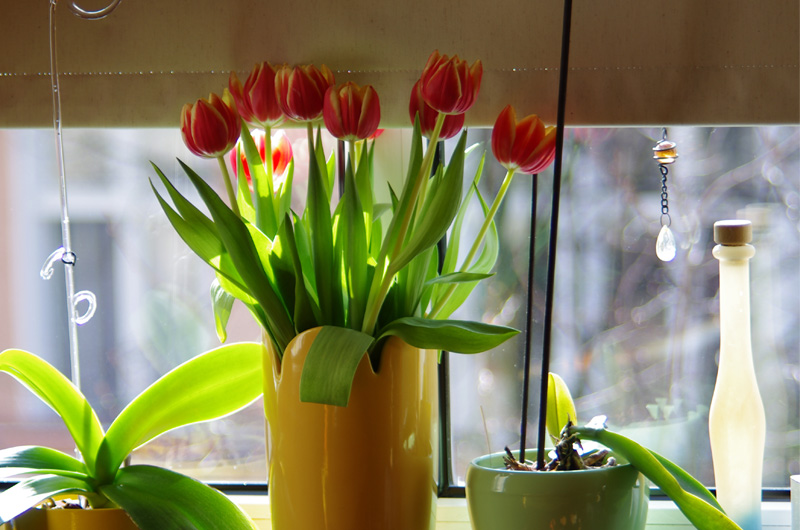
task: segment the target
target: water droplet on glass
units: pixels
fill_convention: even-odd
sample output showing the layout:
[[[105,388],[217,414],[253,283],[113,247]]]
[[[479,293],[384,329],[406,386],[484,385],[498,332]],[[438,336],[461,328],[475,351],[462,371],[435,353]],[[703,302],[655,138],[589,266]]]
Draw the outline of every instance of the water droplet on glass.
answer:
[[[676,255],[676,242],[673,233],[667,225],[663,225],[657,238],[656,245],[656,254],[659,259],[665,262],[672,261]]]

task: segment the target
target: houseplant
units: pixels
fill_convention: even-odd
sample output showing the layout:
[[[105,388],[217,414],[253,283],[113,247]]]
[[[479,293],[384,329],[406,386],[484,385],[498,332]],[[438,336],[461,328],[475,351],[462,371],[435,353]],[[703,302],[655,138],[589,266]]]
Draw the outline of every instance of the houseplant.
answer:
[[[200,482],[170,470],[148,465],[123,465],[124,460],[137,447],[174,428],[231,414],[259,397],[261,390],[261,346],[256,343],[239,343],[220,347],[187,361],[163,376],[130,402],[105,432],[92,408],[80,391],[54,367],[34,354],[13,349],[0,352],[0,370],[16,378],[59,415],[69,431],[81,456],[81,460],[51,448],[34,446],[23,446],[0,450],[0,478],[22,475],[29,476],[0,494],[0,524],[11,521],[30,509],[55,496],[67,494],[80,496],[96,515],[102,508],[121,508],[140,529],[191,528],[211,530],[221,528],[251,529],[255,526],[244,513],[221,493]],[[74,522],[69,527],[86,527]]]
[[[545,467],[557,471],[535,471],[535,466],[518,462],[512,456],[504,462],[493,455],[477,458],[471,463],[466,478],[470,517],[476,530],[494,528],[498,518],[503,518],[505,529],[545,528],[550,521],[564,519],[564,527],[603,529],[609,527],[643,529],[646,519],[647,485],[635,477],[640,473],[667,494],[695,527],[701,530],[739,529],[737,525],[727,517],[712,494],[689,474],[662,456],[643,447],[631,439],[608,430],[605,425],[605,417],[597,417],[582,428],[574,425],[572,420],[577,420],[571,394],[561,378],[551,373],[548,379],[547,429],[556,444],[555,456]],[[587,456],[591,458],[596,448],[581,455],[575,448],[582,441],[596,442],[611,452],[600,460],[606,464],[610,458],[620,459],[625,465],[596,468],[583,466]],[[559,492],[570,491],[569,499],[559,499]],[[581,493],[588,483],[587,495]]]
[[[374,139],[380,119],[379,97],[371,86],[337,85],[327,67],[257,65],[243,85],[233,73],[222,98],[214,95],[183,107],[181,129],[188,148],[197,155],[219,160],[228,204],[184,162],[180,164],[211,215],[207,216],[182,195],[158,167],[154,168],[173,205],[153,187],[160,203],[179,236],[217,273],[213,289],[218,329],[223,331],[233,298],[245,304],[264,330],[265,411],[270,428],[269,458],[272,517],[277,526],[344,528],[433,528],[438,411],[435,387],[437,350],[474,353],[493,348],[518,332],[506,327],[448,319],[480,280],[489,277],[497,256],[498,241],[493,219],[513,174],[521,167],[544,169],[554,157],[554,132],[533,115],[518,124],[510,107],[500,115],[508,133],[505,155],[510,173],[490,207],[477,189],[482,161],[462,200],[466,134],[462,134],[448,164],[434,162],[437,141],[458,135],[479,90],[483,66],[433,52],[411,92],[410,115],[414,124],[407,177],[399,194],[390,188],[390,203],[381,205],[376,199],[373,167]],[[265,129],[265,140],[284,119],[307,127],[309,151],[308,192],[303,213],[291,211],[292,168],[281,186],[273,186],[272,164],[262,159],[248,129],[253,126]],[[335,158],[326,159],[316,127],[322,117],[328,131],[348,144],[348,159],[339,186],[340,199],[333,205]],[[475,199],[486,217],[464,260],[458,264],[467,205]],[[223,157],[240,137],[253,188],[240,178],[234,185]],[[375,496],[374,509],[363,510],[358,501],[366,495]],[[448,233],[448,251],[440,257],[437,244]],[[355,466],[353,451],[370,466]],[[341,445],[344,455],[333,452],[331,439]],[[238,176],[243,174],[244,163],[236,156]],[[424,149],[422,135],[430,140]]]

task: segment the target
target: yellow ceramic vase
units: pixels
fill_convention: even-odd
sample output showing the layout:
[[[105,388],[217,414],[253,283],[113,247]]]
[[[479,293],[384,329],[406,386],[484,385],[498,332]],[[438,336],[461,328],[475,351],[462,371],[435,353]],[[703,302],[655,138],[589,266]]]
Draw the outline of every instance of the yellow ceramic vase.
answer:
[[[137,530],[138,528],[129,517],[126,512],[118,508],[112,509],[94,509],[90,510],[74,509],[32,509],[22,515],[15,520],[13,525],[7,525],[13,530]]]
[[[264,340],[264,399],[268,428],[269,489],[273,530],[433,530],[435,526],[439,442],[438,435],[437,351],[416,349],[393,337],[384,345],[379,373],[373,372],[366,354],[357,370],[348,406],[340,407],[299,402],[299,386],[302,368],[308,351],[320,328],[300,333],[288,346],[281,361],[269,340]]]

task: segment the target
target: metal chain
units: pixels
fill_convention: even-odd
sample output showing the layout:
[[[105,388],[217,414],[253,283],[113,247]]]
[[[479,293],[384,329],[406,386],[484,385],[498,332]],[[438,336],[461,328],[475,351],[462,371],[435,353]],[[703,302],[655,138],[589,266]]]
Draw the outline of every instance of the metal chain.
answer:
[[[669,171],[667,166],[660,163],[659,168],[662,176],[661,181],[662,186],[661,189],[661,225],[671,226],[671,218],[669,212],[668,194],[667,183],[667,178]]]

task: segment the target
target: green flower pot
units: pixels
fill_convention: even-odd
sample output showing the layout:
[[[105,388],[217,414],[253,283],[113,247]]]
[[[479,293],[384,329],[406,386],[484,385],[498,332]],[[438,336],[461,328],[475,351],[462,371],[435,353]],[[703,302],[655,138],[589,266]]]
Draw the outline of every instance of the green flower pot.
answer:
[[[541,530],[545,529],[618,530],[641,530],[645,528],[649,496],[649,487],[643,475],[630,465],[623,465],[607,468],[580,471],[542,472],[508,471],[504,468],[502,452],[477,458],[469,464],[466,479],[466,493],[470,519],[474,530]],[[526,451],[526,456],[536,459],[536,450]]]

